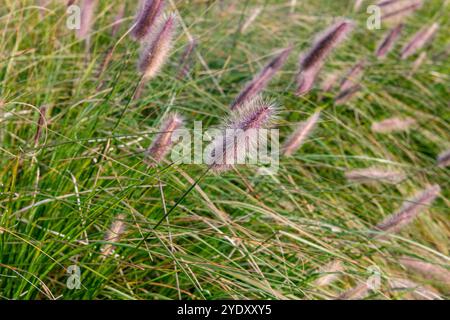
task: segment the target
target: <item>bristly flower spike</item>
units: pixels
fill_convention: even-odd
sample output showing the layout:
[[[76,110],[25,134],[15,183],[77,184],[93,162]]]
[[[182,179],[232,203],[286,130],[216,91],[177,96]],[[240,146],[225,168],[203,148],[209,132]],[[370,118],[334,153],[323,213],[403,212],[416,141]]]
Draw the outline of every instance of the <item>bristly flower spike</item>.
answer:
[[[376,53],[376,57],[380,59],[381,59],[385,58],[388,53],[392,50],[395,44],[395,43],[400,36],[404,26],[403,24],[399,24],[391,30],[388,33],[378,46]]]
[[[412,37],[412,38],[404,47],[401,54],[401,59],[406,59],[417,52],[419,50],[423,48],[433,37],[439,28],[439,23],[435,23],[430,26],[427,26],[423,28]]]
[[[251,99],[263,91],[269,82],[273,77],[282,67],[286,61],[289,55],[293,48],[293,46],[291,45],[284,49],[272,59],[270,61],[260,72],[259,74],[254,77],[252,81],[248,83],[245,87],[238,95],[232,104],[231,109],[233,110],[238,108],[247,101]]]
[[[345,20],[335,24],[322,34],[323,35],[318,36],[311,49],[307,53],[303,54],[300,60],[300,69],[297,78],[297,82],[298,86],[296,94],[301,95],[305,94],[310,91],[313,86],[318,74],[326,59],[333,50],[335,48],[341,43],[353,28],[354,24],[352,21]]]
[[[231,169],[235,164],[239,164],[239,160],[247,153],[247,145],[251,151],[256,146],[260,147],[263,142],[259,141],[258,136],[259,130],[267,128],[271,123],[275,116],[277,111],[277,107],[274,103],[264,100],[258,96],[253,99],[246,101],[242,106],[233,113],[231,119],[226,122],[220,133],[211,143],[207,148],[209,152],[207,162],[213,172],[220,173]]]
[[[440,193],[441,189],[439,185],[435,184],[427,188],[419,193],[413,198],[409,200],[404,202],[400,210],[396,213],[390,216],[385,219],[380,223],[375,226],[375,230],[383,232],[381,234],[377,234],[374,238],[383,238],[384,235],[388,233],[395,233],[402,229],[403,227],[407,225],[425,209],[433,203]]]
[[[140,7],[135,20],[134,27],[131,33],[133,38],[140,41],[146,37],[154,26],[157,21],[163,10],[164,4],[164,0],[143,0]]]
[[[115,220],[113,222],[108,230],[105,235],[105,241],[116,243],[119,242],[122,236],[125,231],[125,225],[124,221],[125,219],[125,215],[121,214],[119,214]],[[114,253],[115,248],[116,247],[112,244],[109,243],[102,246],[101,250],[104,257],[108,256]]]
[[[364,71],[365,61],[360,61],[349,70],[342,80],[340,86],[340,92],[346,91],[355,85],[356,85],[356,82]]]
[[[356,169],[346,172],[345,176],[349,181],[363,183],[383,182],[385,183],[396,184],[402,181],[406,178],[405,174],[403,172],[374,167],[369,167],[371,168]]]
[[[172,147],[173,143],[172,138],[175,131],[181,129],[184,122],[183,118],[176,113],[171,113],[166,116],[159,130],[159,132],[146,152],[146,156],[149,157],[149,161],[147,161],[150,166],[154,166],[160,163],[164,158],[170,151]]]
[[[437,280],[442,283],[450,286],[450,272],[444,268],[440,266],[406,256],[404,256],[399,259],[400,264],[406,268],[412,271],[420,273],[423,276],[428,279],[433,279]]]
[[[411,1],[384,1],[383,4],[377,6],[381,7],[385,11],[382,15],[381,20],[385,21],[393,19],[400,20],[409,15],[413,13],[422,7],[422,0],[413,0]]]
[[[77,35],[79,39],[83,39],[87,38],[91,30],[94,18],[94,15],[95,9],[97,5],[97,0],[84,0],[81,4],[81,8],[80,27],[77,31]]]
[[[142,79],[134,97],[135,100],[140,97],[143,88],[147,81],[156,76],[162,68],[168,57],[173,44],[173,38],[176,27],[176,17],[174,13],[165,18],[161,19],[154,31],[150,32],[150,33],[145,40],[142,47],[140,57],[138,63],[138,68],[142,75]]]
[[[302,122],[296,130],[292,134],[287,140],[282,149],[282,153],[286,156],[290,156],[296,151],[300,148],[305,141],[310,135],[316,126],[319,120],[321,112],[317,111],[304,122]]]
[[[437,161],[439,167],[446,167],[450,165],[450,149],[443,152],[438,156]]]
[[[197,41],[194,39],[190,39],[182,55],[181,56],[179,63],[179,70],[177,76],[178,79],[182,79],[186,77],[189,73],[189,70],[191,66],[192,61],[192,57],[197,46]]]
[[[403,118],[395,117],[391,117],[393,118],[389,118],[382,121],[373,123],[371,128],[373,132],[378,133],[382,133],[386,134],[386,133],[406,131],[407,130],[416,123],[415,119],[409,117]]]

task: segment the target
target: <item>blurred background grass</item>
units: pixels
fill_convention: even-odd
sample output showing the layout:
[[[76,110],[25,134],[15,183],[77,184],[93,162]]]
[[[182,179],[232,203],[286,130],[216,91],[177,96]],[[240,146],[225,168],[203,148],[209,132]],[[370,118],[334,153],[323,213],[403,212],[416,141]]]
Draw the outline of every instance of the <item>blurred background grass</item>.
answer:
[[[414,59],[398,60],[399,47],[383,62],[377,61],[372,53],[389,26],[374,31],[366,28],[365,2],[360,12],[353,12],[353,1],[280,1],[168,1],[167,9],[178,11],[181,20],[174,49],[160,76],[149,83],[141,100],[132,103],[114,129],[139,77],[135,67],[139,46],[128,37],[119,40],[133,22],[136,1],[126,1],[126,15],[118,37],[111,37],[109,32],[120,3],[99,1],[89,48],[66,27],[65,1],[52,1],[44,9],[31,0],[4,0],[0,10],[0,100],[0,185],[0,297],[6,299],[269,299],[330,299],[368,278],[368,267],[375,265],[382,271],[381,288],[371,292],[369,298],[400,299],[405,294],[389,292],[387,282],[392,276],[405,278],[436,287],[444,297],[449,287],[403,269],[396,259],[405,254],[448,268],[449,232],[449,170],[435,166],[436,155],[450,147],[449,59],[434,61],[430,59],[449,45],[449,1],[427,0],[422,9],[407,19],[401,45],[426,23],[439,22],[442,28],[428,50],[428,61],[412,76],[408,75]],[[254,168],[242,167],[220,176],[206,175],[155,232],[151,229],[164,214],[164,201],[169,209],[204,171],[205,166],[170,164],[151,170],[143,161],[143,151],[150,144],[164,114],[178,110],[186,119],[188,129],[201,120],[204,127],[216,125],[229,113],[229,105],[239,91],[279,48],[295,45],[288,62],[264,93],[282,106],[278,121],[282,139],[320,106],[324,114],[316,132],[293,157],[281,159],[279,172],[272,176],[256,176]],[[370,62],[361,82],[363,92],[344,106],[333,105],[334,91],[319,101],[317,89],[303,98],[294,96],[298,54],[309,46],[314,35],[342,15],[359,22],[349,40],[331,56],[322,74],[335,71],[343,73],[361,58]],[[429,209],[399,234],[382,243],[368,239],[369,228],[393,212],[416,191],[431,183],[439,183],[443,194]],[[345,181],[344,170],[381,164],[407,172],[408,179],[397,185],[358,185]],[[117,256],[103,259],[100,252],[105,233],[117,214],[125,214],[127,231],[116,249]],[[408,132],[383,135],[371,133],[372,122],[393,116],[409,116],[417,119],[418,125]],[[199,43],[190,77],[176,80],[178,61],[190,33]],[[320,268],[337,258],[346,265],[342,277],[327,287],[318,287],[314,282],[321,274]],[[81,289],[71,290],[67,287],[68,267],[75,264],[81,269]],[[113,44],[117,44],[111,64],[99,80],[96,74],[105,53]],[[40,141],[34,144],[40,107],[46,106],[46,121]],[[263,11],[243,33],[240,27],[258,6]],[[148,239],[136,250],[137,244],[149,233]],[[225,224],[220,215],[227,215],[231,221]]]

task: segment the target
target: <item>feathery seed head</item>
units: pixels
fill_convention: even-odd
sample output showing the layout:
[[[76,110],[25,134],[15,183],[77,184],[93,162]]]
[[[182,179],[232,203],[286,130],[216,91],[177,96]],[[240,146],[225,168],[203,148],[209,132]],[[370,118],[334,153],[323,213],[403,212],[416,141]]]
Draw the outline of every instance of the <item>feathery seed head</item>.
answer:
[[[340,105],[344,104],[350,100],[352,98],[360,91],[362,87],[359,84],[357,85],[352,86],[345,90],[340,92],[339,93],[335,99],[335,103],[336,105]]]
[[[95,9],[97,5],[97,0],[84,0],[81,4],[81,8],[80,27],[77,31],[77,37],[80,39],[85,39],[89,34],[91,30],[94,19],[94,15]]]
[[[450,149],[443,152],[438,156],[437,161],[439,167],[446,167],[450,165]]]
[[[341,92],[345,91],[353,87],[356,83],[355,83],[359,78],[363,72],[364,70],[365,65],[365,61],[360,61],[350,69],[343,79],[342,78],[340,89]]]
[[[404,180],[406,177],[404,173],[399,171],[389,170],[382,168],[371,167],[369,168],[357,169],[349,171],[345,173],[345,177],[350,181],[363,183],[382,182],[393,184],[396,184]]]
[[[380,122],[377,122],[373,123],[371,128],[373,132],[378,133],[388,133],[401,131],[405,131],[415,124],[416,124],[416,120],[412,118],[408,117],[404,118],[393,117],[393,118],[386,119]]]
[[[282,149],[283,154],[287,156],[291,155],[301,147],[301,146],[310,135],[316,126],[319,120],[321,112],[317,111],[304,122],[301,123],[298,127],[287,140]]]
[[[144,0],[141,4],[138,12],[136,16],[134,27],[131,33],[132,37],[137,40],[141,40],[145,38],[153,28],[163,10],[164,4],[164,0]]]
[[[110,227],[107,231],[105,235],[105,241],[112,242],[119,242],[122,236],[125,231],[125,225],[124,221],[125,219],[125,215],[123,214],[119,214],[115,220],[113,222]],[[110,244],[104,244],[101,249],[102,253],[104,256],[108,256],[114,253],[115,248],[114,245]]]
[[[421,211],[431,204],[439,195],[441,190],[440,186],[436,184],[429,187],[419,193],[412,199],[404,202],[403,205],[398,212],[390,216],[385,219],[380,223],[376,225],[375,229],[379,231],[383,231],[385,233],[393,233],[397,232],[402,229],[405,225],[409,224],[413,219],[419,215]],[[382,238],[384,235],[376,235],[375,238]]]
[[[316,279],[314,283],[316,287],[317,286],[321,287],[326,286],[330,284],[336,280],[341,276],[344,269],[344,267],[341,261],[339,260],[334,260],[332,261],[321,268],[320,271],[323,275]]]
[[[144,42],[139,61],[138,67],[145,80],[148,80],[156,76],[161,69],[165,62],[172,47],[173,37],[176,26],[176,16],[172,14],[162,19],[157,24],[154,31],[150,32]]]
[[[414,298],[421,300],[443,300],[437,291],[433,288],[428,286],[426,287],[407,279],[398,278],[394,278],[389,280],[389,286],[392,291],[406,291]]]
[[[215,138],[207,148],[211,151],[207,157],[206,161],[214,172],[222,172],[231,169],[235,164],[240,162],[236,159],[241,159],[247,150],[251,150],[259,143],[258,138],[258,130],[269,127],[277,112],[277,108],[273,102],[263,100],[258,96],[251,100],[247,101],[238,109],[233,113],[231,118],[225,124],[222,129],[220,134]]]
[[[404,26],[403,24],[399,24],[391,30],[388,33],[385,37],[380,43],[376,51],[376,57],[380,59],[383,59],[393,48],[395,43],[401,34],[402,31]]]
[[[433,37],[439,28],[439,23],[434,23],[430,26],[426,26],[417,32],[407,44],[403,48],[401,55],[401,59],[406,59],[417,52],[419,50],[423,48]]]
[[[332,51],[336,47],[340,44],[354,27],[354,23],[348,20],[344,20],[335,24],[323,33],[317,37],[311,49],[306,53],[301,55],[300,64],[300,70],[297,77],[297,85],[298,83],[297,95],[302,95],[310,91],[321,68],[327,57]]]
[[[285,63],[289,55],[293,48],[293,46],[291,45],[284,49],[272,59],[269,62],[245,87],[239,94],[232,104],[231,107],[232,110],[238,108],[247,101],[251,99],[263,91],[269,82],[273,77],[275,73],[279,71]]]
[[[158,133],[146,153],[147,156],[152,160],[148,162],[150,166],[154,166],[162,161],[165,156],[169,153],[171,148],[173,144],[172,138],[175,131],[181,129],[184,122],[183,118],[176,113],[169,113],[163,121]]]
[[[191,39],[187,45],[180,59],[179,64],[179,69],[177,77],[179,79],[181,79],[187,76],[192,62],[192,56],[197,45],[197,41],[195,39]]]
[[[439,281],[447,285],[450,285],[450,272],[444,268],[438,265],[433,264],[406,256],[399,258],[399,263],[406,268],[412,271],[420,273],[423,276],[428,279],[434,279]]]
[[[423,3],[422,0],[398,0],[396,1],[383,1],[378,5],[382,10],[382,20],[385,21],[392,20],[399,21],[408,16],[417,10],[421,8]]]

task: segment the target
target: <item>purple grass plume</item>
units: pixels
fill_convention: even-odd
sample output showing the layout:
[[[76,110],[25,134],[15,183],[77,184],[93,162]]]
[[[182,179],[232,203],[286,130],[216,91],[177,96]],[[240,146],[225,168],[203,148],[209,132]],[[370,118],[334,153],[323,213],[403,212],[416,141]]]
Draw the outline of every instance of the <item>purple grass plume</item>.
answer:
[[[231,119],[225,124],[220,133],[211,143],[208,147],[209,153],[206,161],[213,172],[220,173],[232,169],[235,164],[241,164],[240,160],[245,156],[249,149],[250,156],[254,156],[251,151],[258,152],[254,148],[259,146],[258,133],[260,129],[265,129],[272,123],[277,111],[277,106],[272,102],[264,100],[258,96],[251,100],[247,100],[242,106],[233,113]]]
[[[346,179],[353,182],[363,183],[367,183],[380,182],[391,184],[395,184],[399,183],[405,179],[406,177],[404,173],[399,171],[389,170],[383,168],[371,167],[370,168],[356,169],[346,172],[345,175]]]
[[[175,18],[173,14],[160,21],[158,26],[155,27],[155,31],[148,35],[142,50],[141,53],[138,66],[141,73],[146,80],[153,78],[160,70],[164,64],[172,47],[173,37],[176,25]]]
[[[91,31],[94,20],[95,9],[96,9],[97,4],[97,0],[83,0],[81,4],[80,28],[81,29],[78,29],[76,33],[78,38],[81,39],[86,39]]]
[[[399,1],[383,1],[378,5],[382,10],[382,17],[381,17],[383,21],[392,20],[401,20],[406,17],[410,15],[422,7],[423,1],[421,0],[403,0]]]
[[[432,40],[433,36],[435,35],[439,28],[439,23],[434,23],[430,26],[426,26],[416,33],[412,38],[403,48],[401,54],[401,59],[406,59],[424,47],[428,42]]]
[[[322,287],[325,286],[329,285],[338,279],[342,274],[344,270],[344,267],[342,261],[338,260],[334,260],[322,267],[319,272],[320,272],[321,276],[314,281],[314,286]]]
[[[168,57],[173,44],[173,39],[176,28],[176,16],[173,13],[157,22],[157,27],[149,33],[142,46],[140,57],[138,63],[138,68],[142,75],[141,82],[135,93],[134,99],[138,99],[141,95],[143,89],[147,82],[158,74],[164,65]]]
[[[400,264],[410,271],[419,273],[427,279],[435,280],[450,287],[450,272],[446,269],[440,266],[409,257],[404,256],[399,259]]]
[[[404,26],[403,24],[398,24],[397,26],[390,30],[380,43],[377,48],[376,52],[376,56],[377,58],[382,59],[386,57],[389,52],[393,49],[396,42],[400,36]]]
[[[319,120],[321,112],[317,111],[304,122],[300,123],[298,127],[291,135],[287,140],[285,144],[283,145],[282,150],[283,155],[290,156],[296,151],[300,148],[305,141],[310,135],[316,126]]]
[[[365,65],[365,61],[360,61],[349,70],[342,80],[340,86],[340,92],[343,92],[351,88],[355,85],[356,85],[358,81],[364,70]]]
[[[105,235],[105,241],[110,242],[116,243],[119,242],[122,237],[122,236],[125,231],[125,215],[121,214],[119,214],[113,222],[110,227],[107,231]],[[113,244],[109,243],[106,244],[101,247],[101,251],[104,257],[112,255],[114,253],[115,247]]]
[[[420,54],[414,62],[412,66],[411,65],[411,70],[409,74],[409,76],[411,76],[415,74],[426,61],[428,56],[426,52],[422,51]]]
[[[367,296],[370,290],[368,283],[366,282],[361,283],[345,292],[336,299],[341,300],[358,300],[362,299]]]
[[[161,126],[159,132],[146,152],[146,156],[150,159],[146,162],[151,166],[155,166],[160,163],[171,150],[173,143],[172,139],[175,131],[181,129],[184,122],[183,118],[176,113],[169,113],[163,121]]]
[[[155,25],[159,18],[162,13],[164,6],[164,0],[143,0],[140,6],[135,20],[134,27],[131,32],[131,35],[134,39],[139,41],[144,39],[151,31],[157,25]]]
[[[177,78],[181,80],[187,76],[191,67],[193,58],[193,55],[197,46],[197,42],[195,39],[191,39],[186,46],[184,51],[180,58],[179,65],[179,70],[177,74]]]
[[[293,46],[291,45],[286,48],[281,50],[281,52],[274,57],[270,61],[244,88],[238,95],[231,105],[231,109],[234,110],[238,108],[243,105],[246,101],[250,100],[257,95],[263,91],[269,82],[273,77],[282,67],[285,63],[287,59],[293,48]]]
[[[307,93],[311,90],[318,75],[326,59],[330,54],[345,38],[354,27],[354,23],[348,20],[344,20],[335,24],[323,33],[317,37],[311,49],[302,55],[300,61],[300,69],[297,78],[297,83],[298,87],[296,93],[299,96]]]
[[[382,121],[373,123],[371,127],[371,130],[376,133],[386,133],[406,131],[416,124],[416,120],[412,118],[408,117],[402,118],[396,117],[392,117],[394,118],[389,118]]]
[[[414,299],[421,300],[443,300],[439,293],[433,288],[429,286],[424,286],[408,279],[398,278],[394,278],[389,280],[389,287],[392,292],[405,292]]]
[[[346,103],[350,100],[357,94],[361,91],[362,87],[358,84],[359,85],[355,85],[343,91],[339,92],[334,101],[336,105],[341,105]]]
[[[437,163],[439,167],[445,167],[450,166],[450,149],[448,150],[447,150],[438,155],[437,159]]]
[[[385,234],[390,233],[395,233],[399,231],[408,224],[424,210],[433,203],[434,200],[439,196],[441,189],[439,185],[435,184],[418,193],[416,196],[411,199],[404,202],[401,208],[397,212],[392,215],[387,217],[381,222],[375,226],[375,230],[383,232],[374,236],[376,238],[383,238]]]

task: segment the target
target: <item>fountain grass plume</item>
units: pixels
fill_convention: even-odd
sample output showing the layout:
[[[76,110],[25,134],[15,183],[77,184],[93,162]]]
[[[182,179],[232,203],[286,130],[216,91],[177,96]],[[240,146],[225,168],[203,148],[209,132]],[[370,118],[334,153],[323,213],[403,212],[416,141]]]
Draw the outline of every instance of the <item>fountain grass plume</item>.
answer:
[[[336,105],[340,105],[344,104],[354,97],[357,93],[361,91],[361,85],[357,84],[359,85],[355,85],[343,91],[339,92],[334,101]]]
[[[395,19],[395,20],[399,20],[411,14],[417,10],[421,8],[423,3],[422,0],[415,0],[411,1],[392,1],[389,4],[387,0],[383,5],[377,5],[387,12],[382,14],[382,19],[383,21]]]
[[[392,184],[397,184],[404,180],[406,176],[403,172],[392,170],[385,169],[385,168],[370,167],[368,168],[356,169],[345,172],[345,176],[347,180],[354,182],[363,183],[369,183],[380,182]]]
[[[440,193],[441,189],[439,185],[436,184],[428,187],[409,200],[405,201],[402,206],[397,212],[392,215],[387,217],[381,222],[375,226],[375,230],[382,232],[374,236],[374,238],[383,238],[384,235],[388,233],[395,233],[399,231],[408,224],[424,210],[433,203]]]
[[[426,26],[417,32],[411,39],[403,48],[401,54],[401,59],[406,59],[414,54],[425,46],[433,37],[439,29],[439,23],[434,23],[430,26]]]
[[[134,27],[131,32],[131,36],[136,40],[140,41],[144,39],[155,26],[156,23],[163,10],[164,6],[164,0],[144,0],[141,4],[138,10],[135,20]]]
[[[176,18],[175,14],[171,14],[159,20],[155,27],[147,36],[142,46],[140,57],[138,61],[138,70],[142,73],[142,78],[133,98],[134,99],[138,99],[141,95],[143,88],[147,82],[158,74],[164,65],[168,57],[173,44],[173,39],[176,27]]]
[[[411,271],[419,273],[427,279],[434,279],[447,286],[450,286],[450,272],[446,269],[440,266],[409,257],[404,256],[399,258],[399,263],[407,269]]]
[[[398,278],[394,278],[389,280],[389,287],[392,292],[404,292],[410,294],[414,298],[420,300],[443,300],[439,293],[433,288],[429,286],[424,286],[408,279]]]
[[[321,112],[317,110],[313,115],[309,117],[306,121],[301,123],[298,127],[291,135],[283,146],[282,149],[282,153],[286,156],[290,156],[296,151],[300,148],[305,141],[310,135],[316,126],[319,120]]]
[[[105,235],[105,241],[116,243],[119,242],[122,236],[125,231],[125,225],[124,221],[125,219],[125,215],[123,214],[119,214],[113,222],[110,227],[107,231]],[[101,251],[104,257],[111,255],[114,253],[115,247],[113,244],[109,243],[106,244],[101,247]]]
[[[81,5],[80,28],[78,29],[76,33],[78,38],[81,39],[86,39],[91,31],[94,19],[95,7],[96,9],[97,4],[97,0],[83,0],[81,4]]]
[[[182,79],[186,77],[189,73],[190,68],[192,63],[193,57],[192,57],[196,47],[197,47],[197,42],[195,39],[191,39],[186,46],[184,51],[180,58],[179,65],[179,70],[177,74],[177,78],[181,80]]]
[[[398,24],[397,26],[390,30],[380,43],[377,48],[376,53],[376,57],[380,59],[381,59],[385,58],[388,53],[392,50],[396,42],[400,36],[404,26],[403,24]]]
[[[286,48],[281,50],[282,51],[269,61],[269,62],[244,88],[238,95],[231,105],[231,109],[234,110],[238,108],[243,105],[246,101],[250,100],[257,95],[263,91],[269,82],[273,77],[282,67],[285,63],[287,59],[293,48],[293,46],[291,45]]]
[[[412,118],[408,117],[402,118],[397,117],[393,117],[381,121],[373,123],[371,127],[371,130],[376,133],[388,133],[405,131],[411,128],[411,126],[415,125],[416,124],[416,120]]]
[[[344,267],[342,261],[338,260],[334,260],[322,267],[319,271],[322,275],[314,281],[314,286],[322,287],[325,286],[329,285],[335,281],[341,276],[344,269]]]
[[[172,147],[173,143],[172,139],[175,131],[181,129],[184,122],[183,118],[176,113],[169,113],[163,120],[158,133],[154,139],[152,143],[146,152],[146,156],[150,159],[146,162],[151,166],[154,166],[160,163],[164,158],[170,151]]]
[[[437,159],[437,163],[439,167],[446,167],[450,165],[450,149],[448,150],[447,150],[438,155]]]
[[[272,101],[264,100],[259,96],[255,96],[252,100],[247,100],[240,108],[233,112],[232,116],[223,125],[218,136],[214,139],[208,147],[209,151],[207,162],[210,166],[213,172],[219,173],[229,170],[244,156],[247,151],[251,149],[261,142],[254,140],[258,138],[258,130],[266,128],[270,126],[277,112],[278,108]]]
[[[341,300],[359,300],[364,298],[369,293],[370,289],[367,282],[363,282],[348,290],[342,294],[336,299]]]
[[[364,70],[365,65],[365,61],[363,60],[354,65],[347,73],[343,78],[341,81],[340,88],[340,92],[343,92],[351,88],[356,84],[355,82],[359,79],[362,74]]]
[[[323,33],[317,36],[310,50],[302,55],[300,59],[300,69],[297,78],[297,89],[296,94],[301,95],[305,94],[311,90],[318,75],[326,59],[330,54],[346,37],[353,28],[355,24],[349,20],[342,20],[344,21],[337,22]]]

